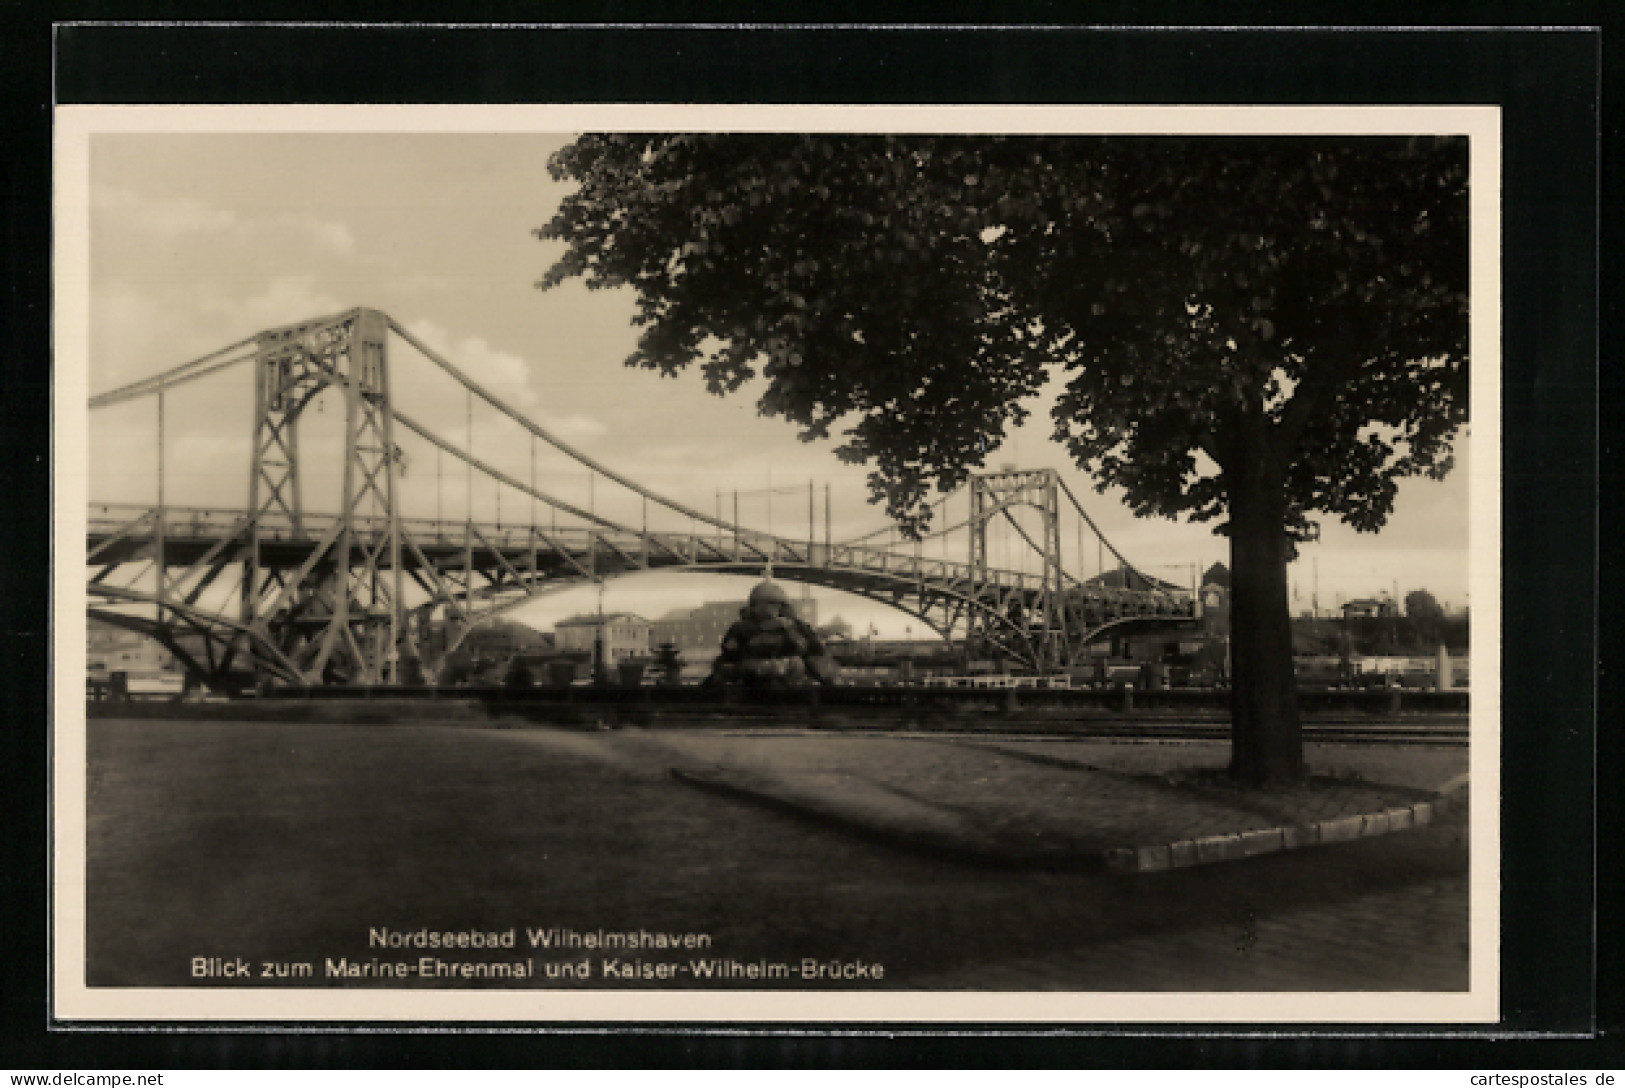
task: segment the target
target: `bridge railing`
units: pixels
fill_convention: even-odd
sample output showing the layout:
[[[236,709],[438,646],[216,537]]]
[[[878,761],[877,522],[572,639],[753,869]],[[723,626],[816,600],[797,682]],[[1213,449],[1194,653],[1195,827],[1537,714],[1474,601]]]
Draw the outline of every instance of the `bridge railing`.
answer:
[[[972,585],[973,568],[969,563],[938,557],[932,557],[861,545],[837,544],[829,549],[831,564],[849,569],[874,571],[912,579],[956,584],[968,588]],[[976,585],[983,589],[1036,591],[1043,587],[1043,575],[1031,572],[997,569],[983,572]]]
[[[439,548],[464,547],[472,540],[478,549],[494,548],[513,553],[556,547],[578,554],[605,546],[629,556],[667,561],[795,565],[814,562],[808,543],[743,529],[733,532],[642,531],[625,527],[559,526],[537,523],[401,517],[398,524],[418,545]],[[217,538],[240,526],[245,512],[208,507],[166,506],[162,512],[166,538]],[[261,540],[314,542],[328,536],[339,519],[339,514],[313,512],[302,515],[297,531],[290,516],[282,512],[262,514],[257,525]],[[150,504],[92,503],[89,507],[88,533],[95,538],[123,532],[157,512]],[[358,514],[351,517],[351,530],[364,540],[376,540],[391,527],[386,515]]]
[[[987,569],[973,586],[970,563],[862,545],[809,543],[746,530],[723,532],[640,531],[622,528],[540,525],[410,517],[399,519],[402,530],[422,549],[442,552],[471,547],[482,553],[494,548],[512,557],[530,551],[562,551],[577,559],[595,552],[618,553],[623,559],[617,566],[749,566],[808,567],[880,575],[888,579],[969,594],[1037,592],[1043,588],[1042,575],[1022,571]],[[1065,590],[1065,598],[1110,614],[1191,614],[1190,596],[1165,591],[1074,585]],[[218,539],[242,526],[243,511],[206,507],[166,506],[162,514],[166,538]],[[330,533],[339,517],[333,513],[304,514],[298,533],[287,514],[261,516],[258,528],[261,541],[315,542]],[[157,511],[147,504],[97,503],[89,506],[89,536],[103,538],[123,532]],[[379,540],[389,527],[388,517],[359,514],[352,519],[352,530],[364,544]]]

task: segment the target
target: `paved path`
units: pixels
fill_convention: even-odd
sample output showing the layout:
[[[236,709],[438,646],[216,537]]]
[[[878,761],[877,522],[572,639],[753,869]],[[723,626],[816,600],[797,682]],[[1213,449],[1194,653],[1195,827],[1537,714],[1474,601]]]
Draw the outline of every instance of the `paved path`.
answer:
[[[1346,990],[1453,991],[1467,987],[1467,881],[1464,875],[1438,878],[1398,889],[1356,896],[1334,904],[1274,912],[1264,908],[1231,922],[1089,944],[1050,955],[971,965],[914,980],[919,988],[929,990],[1096,990],[1171,991],[1249,990],[1324,991],[1329,978]]]

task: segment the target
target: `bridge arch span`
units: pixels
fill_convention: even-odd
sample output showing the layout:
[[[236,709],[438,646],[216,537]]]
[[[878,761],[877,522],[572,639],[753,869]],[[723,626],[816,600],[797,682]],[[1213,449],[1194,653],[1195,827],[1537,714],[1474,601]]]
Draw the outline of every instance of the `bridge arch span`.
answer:
[[[1001,599],[977,598],[962,588],[914,575],[874,570],[858,571],[816,564],[752,562],[741,561],[696,566],[622,570],[591,578],[580,575],[554,578],[529,593],[512,586],[492,586],[476,592],[475,599],[484,598],[481,610],[458,629],[436,660],[423,662],[426,670],[437,676],[447,656],[457,651],[472,631],[559,592],[588,587],[599,581],[609,583],[647,573],[679,573],[699,575],[731,575],[749,578],[768,578],[843,592],[885,606],[919,622],[948,644],[962,631],[968,617],[977,616],[979,628],[997,651],[1029,667],[1040,667],[1038,642],[1029,626],[1012,615],[1010,596]],[[422,607],[431,610],[442,606],[445,602],[429,601]]]
[[[927,558],[919,550],[829,539],[827,500],[824,543],[814,541],[811,487],[807,539],[795,540],[750,529],[712,514],[662,495],[571,446],[494,393],[380,310],[357,308],[261,332],[178,367],[90,398],[91,410],[139,400],[156,408],[157,504],[91,504],[86,537],[87,596],[97,608],[179,647],[203,640],[199,669],[217,675],[246,662],[269,678],[295,683],[396,683],[410,659],[437,670],[449,639],[422,640],[433,622],[453,638],[557,586],[595,581],[634,571],[687,570],[776,577],[843,590],[898,610],[948,639],[964,632],[968,651],[1000,653],[1036,669],[1056,668],[1075,658],[1088,624],[1135,610],[1082,583],[1084,527],[1090,531],[1102,575],[1108,551],[1135,586],[1156,612],[1167,594],[1134,571],[1094,524],[1054,469],[1006,470],[971,477],[966,559]],[[171,390],[228,373],[247,376],[256,406],[247,437],[249,473],[244,504],[215,508],[179,506],[166,487],[165,397]],[[464,403],[465,438],[461,444],[398,409],[391,389],[395,353],[406,348]],[[299,444],[300,424],[314,398],[331,390],[343,405],[345,438],[337,462],[310,462],[320,443]],[[471,497],[460,518],[441,518],[438,487],[443,454],[467,471],[467,495],[489,484],[496,497],[494,523],[475,521]],[[517,427],[529,453],[529,473],[489,452],[475,455],[473,410],[476,399],[495,411],[497,424]],[[405,441],[428,443],[436,465],[435,518],[407,517]],[[538,488],[536,452],[540,445],[589,473],[588,501],[583,508]],[[1019,562],[993,561],[988,527],[996,520],[1033,549]],[[342,483],[336,509],[307,509],[305,484],[336,468]],[[620,488],[617,499],[638,499],[642,516],[614,521],[590,487],[594,479]],[[1065,569],[1060,529],[1062,498],[1069,501],[1078,533],[1073,570]],[[519,495],[530,517],[503,525],[501,497]],[[1011,512],[1029,506],[1041,511],[1044,526],[1030,534]],[[685,526],[682,531],[651,529],[651,509],[657,522]],[[1043,571],[1025,570],[1035,554]]]

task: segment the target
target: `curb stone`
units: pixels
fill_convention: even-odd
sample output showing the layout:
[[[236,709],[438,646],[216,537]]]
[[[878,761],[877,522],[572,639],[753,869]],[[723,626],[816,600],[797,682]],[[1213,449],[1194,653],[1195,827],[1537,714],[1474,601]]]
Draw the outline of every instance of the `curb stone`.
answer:
[[[1236,834],[1221,834],[1194,839],[1198,864],[1203,864],[1234,859],[1240,856],[1241,837]]]
[[[670,777],[691,787],[766,804],[781,810],[842,827],[887,844],[985,864],[1054,866],[1058,863],[1069,868],[1094,862],[1113,872],[1152,872],[1239,859],[1324,844],[1344,842],[1427,826],[1451,806],[1450,799],[1443,796],[1374,813],[1357,814],[1308,823],[1177,840],[1172,842],[1082,851],[1012,856],[1007,852],[1009,844],[966,828],[947,827],[913,828],[896,819],[873,820],[855,816],[836,805],[820,803],[754,775],[741,776],[723,771],[720,767],[669,768]]]
[[[1235,859],[1316,845],[1351,841],[1429,825],[1448,803],[1443,798],[1388,809],[1380,813],[1347,816],[1311,823],[1177,841],[1163,845],[1113,850],[1107,853],[1107,867],[1114,871],[1148,872]]]
[[[1280,828],[1243,832],[1241,838],[1243,856],[1248,856],[1281,850],[1284,846],[1284,839]]]
[[[1321,843],[1329,843],[1351,841],[1360,837],[1364,828],[1363,818],[1359,815],[1355,815],[1322,821],[1317,824]]]

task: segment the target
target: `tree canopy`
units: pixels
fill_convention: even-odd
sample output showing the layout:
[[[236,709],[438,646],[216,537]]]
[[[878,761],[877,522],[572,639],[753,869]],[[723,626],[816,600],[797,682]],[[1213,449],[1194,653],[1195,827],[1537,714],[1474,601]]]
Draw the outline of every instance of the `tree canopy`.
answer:
[[[1443,617],[1444,610],[1432,593],[1425,589],[1419,588],[1407,592],[1404,598],[1405,615],[1416,619],[1435,620]]]
[[[1223,472],[1252,432],[1267,433],[1273,459],[1285,466],[1293,525],[1318,510],[1370,531],[1384,524],[1400,477],[1448,471],[1451,437],[1465,417],[1467,259],[1465,141],[1427,138],[1098,138],[619,134],[582,137],[554,157],[553,175],[579,184],[540,234],[569,244],[542,284],[582,275],[590,287],[632,286],[644,332],[629,363],[673,374],[697,362],[714,392],[732,392],[759,375],[766,381],[758,406],[819,438],[845,422],[845,457],[874,465],[871,483],[897,517],[919,512],[929,482],[951,488],[976,466],[1058,364],[1069,373],[1055,432],[1099,486],[1121,485],[1138,513],[1215,518],[1227,509]]]
[[[1404,598],[1404,612],[1410,634],[1425,645],[1437,644],[1444,628],[1445,614],[1443,608],[1430,591],[1421,588],[1407,592]]]
[[[1319,512],[1371,532],[1384,525],[1401,478],[1445,474],[1466,411],[1468,263],[1466,140],[1428,137],[1032,137],[728,134],[584,135],[554,156],[553,177],[578,185],[538,234],[567,244],[541,286],[581,275],[590,288],[631,287],[643,332],[628,363],[673,375],[697,363],[712,391],[727,394],[760,377],[760,411],[796,422],[807,439],[842,433],[842,457],[871,465],[870,488],[909,527],[924,523],[930,485],[948,490],[977,467],[1058,368],[1066,382],[1054,412],[1055,436],[1101,489],[1118,484],[1135,513],[1213,521],[1230,536],[1238,760],[1252,780],[1292,777],[1300,767],[1284,564]]]

